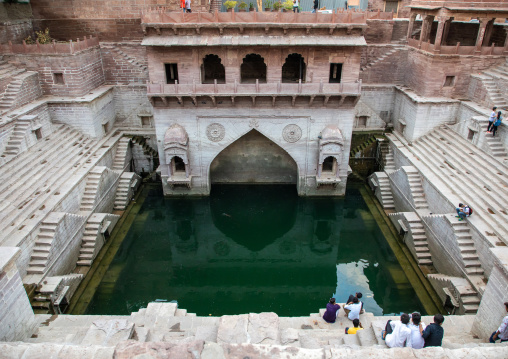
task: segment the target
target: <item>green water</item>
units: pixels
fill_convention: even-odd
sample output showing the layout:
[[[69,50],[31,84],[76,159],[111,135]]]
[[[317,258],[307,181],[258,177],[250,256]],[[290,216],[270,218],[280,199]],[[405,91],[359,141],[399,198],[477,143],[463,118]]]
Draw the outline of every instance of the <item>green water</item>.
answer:
[[[362,292],[365,309],[377,315],[384,315],[416,311],[425,312],[415,292],[368,209],[357,187],[349,186],[345,198],[312,198],[298,197],[295,186],[214,185],[210,197],[194,198],[164,198],[160,187],[148,186],[143,189],[146,199],[88,306],[85,314],[129,314],[157,299],[176,300],[180,307],[199,315],[218,315],[273,311],[282,316],[305,316],[325,306],[331,296],[335,296],[338,302],[344,302],[349,294],[358,291]]]

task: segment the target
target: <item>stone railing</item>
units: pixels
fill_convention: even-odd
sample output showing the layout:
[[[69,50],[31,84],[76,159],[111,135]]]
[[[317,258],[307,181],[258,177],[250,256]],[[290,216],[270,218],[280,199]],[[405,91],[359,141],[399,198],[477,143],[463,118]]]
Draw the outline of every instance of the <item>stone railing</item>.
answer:
[[[453,46],[446,46],[442,45],[438,47],[434,44],[428,42],[424,42],[420,43],[419,40],[413,39],[408,39],[408,45],[415,48],[420,49],[424,51],[436,54],[449,55],[508,55],[508,45],[501,47],[493,45],[486,47],[482,47],[477,51],[476,46],[461,46],[459,42],[458,44]]]
[[[296,95],[309,96],[322,94],[325,95],[359,95],[361,92],[361,81],[357,82],[331,84],[329,83],[299,83],[295,84],[291,83],[268,83],[238,84],[237,82],[228,84],[147,84],[147,90],[148,96],[186,96],[190,95],[235,96],[240,96],[244,95],[251,96],[271,96]]]
[[[496,9],[502,10],[503,9],[508,9],[508,2],[501,0],[496,1],[490,0],[485,1],[481,0],[474,1],[468,0],[437,1],[433,1],[413,0],[408,6],[412,8],[433,8],[431,9],[444,7],[451,10],[460,9],[467,9],[470,11],[474,9],[474,11],[482,11]]]
[[[375,12],[343,11],[339,10],[330,14],[316,13],[271,12],[220,12],[216,11],[213,13],[204,12],[188,13],[169,11],[163,7],[159,7],[144,12],[141,17],[144,27],[149,26],[151,27],[157,24],[200,24],[223,23],[250,23],[271,24],[275,25],[280,24],[365,24],[367,19],[380,19],[389,20],[393,19],[393,12]]]
[[[35,44],[26,44],[24,40],[22,44],[13,44],[9,41],[8,45],[0,45],[0,52],[4,54],[71,54],[94,47],[99,45],[99,38],[90,36],[90,38],[84,37],[83,40],[77,39],[75,43],[71,40],[63,43],[54,41],[50,44],[39,44],[38,42]]]

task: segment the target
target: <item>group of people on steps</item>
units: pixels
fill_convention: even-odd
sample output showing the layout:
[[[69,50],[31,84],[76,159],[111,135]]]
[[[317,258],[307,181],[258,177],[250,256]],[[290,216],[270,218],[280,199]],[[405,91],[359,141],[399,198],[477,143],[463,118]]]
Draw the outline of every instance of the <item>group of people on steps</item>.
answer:
[[[388,320],[384,329],[381,334],[382,338],[390,348],[401,347],[410,347],[414,349],[441,346],[444,335],[444,331],[442,325],[445,319],[442,314],[436,314],[433,319],[433,323],[426,325],[421,319],[421,314],[417,312],[410,314],[403,313],[399,320],[394,321]],[[363,311],[362,293],[358,292],[354,295],[350,295],[344,308],[346,315],[353,323],[353,327],[345,327],[345,334],[354,334],[363,329],[360,320],[360,315]],[[490,335],[489,342],[494,344],[498,339],[502,342],[508,341],[508,315],[506,315],[498,329]],[[335,323],[338,314],[341,307],[335,300],[335,298],[331,298],[328,303],[323,318],[327,323]],[[508,313],[508,302],[504,302],[504,307]]]
[[[494,138],[498,128],[501,124],[503,119],[502,116],[502,112],[500,111],[499,110],[496,114],[497,107],[492,107],[492,112],[489,118],[489,122],[488,127],[486,132],[488,133],[492,133],[492,135]]]

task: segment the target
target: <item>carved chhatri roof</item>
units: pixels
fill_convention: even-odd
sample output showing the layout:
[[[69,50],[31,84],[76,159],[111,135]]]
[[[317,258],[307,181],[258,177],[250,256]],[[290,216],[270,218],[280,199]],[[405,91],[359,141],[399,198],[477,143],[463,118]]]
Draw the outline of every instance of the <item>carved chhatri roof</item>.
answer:
[[[337,126],[333,125],[329,125],[325,127],[325,128],[321,133],[321,138],[322,142],[334,142],[343,143],[343,138],[342,134],[340,130]]]
[[[165,134],[164,139],[164,143],[165,147],[170,144],[177,144],[185,146],[188,144],[188,135],[185,129],[181,126],[177,124],[174,124],[168,128]]]

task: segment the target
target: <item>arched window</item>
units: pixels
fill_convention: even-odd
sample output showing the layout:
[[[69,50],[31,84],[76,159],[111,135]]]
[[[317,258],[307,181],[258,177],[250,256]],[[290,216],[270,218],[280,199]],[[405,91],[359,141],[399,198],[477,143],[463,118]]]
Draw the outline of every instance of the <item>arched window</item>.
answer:
[[[304,59],[300,54],[293,53],[288,56],[282,68],[282,83],[292,83],[299,82],[300,78],[305,83],[305,74],[306,68],[305,64]]]
[[[175,174],[178,173],[182,172],[185,173],[185,164],[182,158],[176,156],[172,158],[172,164],[173,170]]]
[[[254,83],[258,78],[260,83],[266,83],[266,77],[267,67],[263,59],[260,55],[256,54],[248,54],[243,60],[241,67],[241,83]]]
[[[202,67],[202,83],[207,84],[214,83],[214,80],[217,80],[217,83],[225,84],[225,70],[224,66],[221,62],[221,60],[219,56],[211,54],[204,56]]]
[[[325,173],[333,173],[335,168],[335,163],[336,161],[334,157],[330,156],[324,159],[322,167],[322,172]]]

